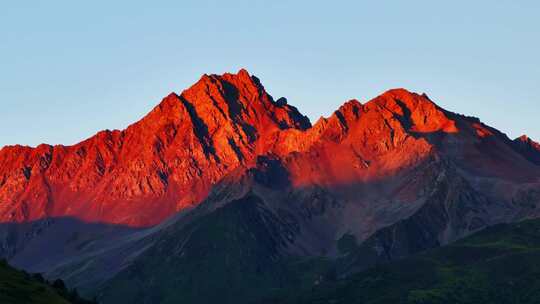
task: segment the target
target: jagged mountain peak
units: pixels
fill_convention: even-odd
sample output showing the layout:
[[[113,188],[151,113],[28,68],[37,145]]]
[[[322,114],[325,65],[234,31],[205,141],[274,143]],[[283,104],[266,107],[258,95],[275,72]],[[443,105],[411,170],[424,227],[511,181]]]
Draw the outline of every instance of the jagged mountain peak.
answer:
[[[396,139],[402,140],[409,136],[417,136],[421,134],[444,133],[459,133],[458,127],[452,113],[446,111],[438,106],[424,94],[418,94],[401,88],[389,90],[363,104],[354,98],[346,102],[328,118],[321,117],[317,122],[312,133],[318,133],[324,138],[339,141],[351,137],[360,137],[365,144],[374,140],[392,142],[392,146],[397,144]],[[372,144],[377,145],[374,141]]]
[[[534,140],[529,137],[529,136],[524,134],[516,138],[515,141],[523,142],[531,145],[540,147],[540,144]]]
[[[516,149],[521,152],[524,157],[535,164],[540,165],[540,143],[537,142],[530,138],[526,135],[523,135],[513,140]]]
[[[276,126],[281,129],[296,128],[305,130],[311,126],[308,118],[303,115],[294,107],[289,105],[285,102],[276,102],[265,90],[263,86],[255,76],[251,76],[245,69],[241,69],[237,74],[226,73],[221,75],[213,74],[209,75],[205,74],[193,85],[180,94],[172,93],[161,102],[150,115],[155,120],[160,120],[162,115],[174,117],[178,117],[182,107],[192,116],[196,116],[208,126],[210,134],[216,128],[223,125],[225,121],[230,121],[236,124],[249,125],[260,131],[259,126],[272,131]]]
[[[386,92],[367,103],[366,108],[372,110],[389,112],[388,114],[398,116],[410,131],[422,133],[431,133],[440,131],[446,133],[456,133],[459,131],[456,126],[456,122],[448,116],[446,112],[432,101],[424,94],[420,95],[400,88],[386,91]]]
[[[73,146],[47,146],[43,148],[30,148],[16,147],[3,149],[0,155],[0,164],[5,164],[0,171],[0,201],[5,203],[0,206],[0,217],[4,221],[24,221],[56,215],[71,215],[90,221],[101,221],[141,226],[156,224],[177,211],[201,201],[215,182],[239,166],[251,164],[257,155],[267,153],[266,149],[280,139],[273,134],[284,130],[293,129],[301,131],[311,128],[309,120],[294,107],[282,101],[275,102],[256,77],[252,76],[245,70],[240,70],[237,74],[205,75],[195,84],[181,93],[172,93],[165,97],[150,113],[123,131],[103,131]]]

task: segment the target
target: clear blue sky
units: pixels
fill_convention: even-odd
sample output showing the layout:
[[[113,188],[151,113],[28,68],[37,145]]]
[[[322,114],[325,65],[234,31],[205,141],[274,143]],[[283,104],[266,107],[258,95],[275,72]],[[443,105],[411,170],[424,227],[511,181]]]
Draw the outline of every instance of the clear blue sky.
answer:
[[[103,129],[123,128],[139,119],[171,91],[180,92],[194,82],[204,73],[220,73],[244,67],[259,78],[274,97],[284,96],[313,120],[328,115],[346,100],[353,98],[365,101],[390,88],[403,87],[430,95],[438,104],[450,110],[478,117],[512,137],[525,133],[540,140],[540,4],[535,1],[222,1],[49,1],[0,1],[0,145],[15,144],[36,145],[43,142],[73,144]]]

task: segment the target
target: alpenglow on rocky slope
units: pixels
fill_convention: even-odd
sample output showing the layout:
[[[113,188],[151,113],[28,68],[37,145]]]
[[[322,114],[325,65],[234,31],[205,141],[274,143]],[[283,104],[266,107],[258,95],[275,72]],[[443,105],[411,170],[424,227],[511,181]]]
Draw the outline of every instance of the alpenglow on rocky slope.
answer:
[[[329,117],[320,119],[313,125],[283,98],[275,100],[266,92],[257,78],[242,70],[237,74],[205,75],[194,85],[180,94],[170,94],[149,114],[123,131],[104,131],[74,146],[5,147],[0,152],[0,217],[3,221],[1,254],[16,266],[61,278],[91,296],[96,295],[106,303],[148,303],[185,300],[199,303],[257,301],[286,286],[306,287],[298,275],[298,261],[309,264],[310,283],[329,270],[337,276],[345,276],[378,263],[401,258],[431,248],[447,244],[493,224],[538,217],[540,198],[540,145],[525,137],[512,141],[505,135],[473,118],[446,111],[425,96],[399,89],[390,90],[368,102],[348,101]],[[325,259],[321,265],[311,259]]]
[[[242,164],[250,164],[256,155],[265,153],[275,142],[275,133],[281,130],[293,129],[304,130],[310,127],[309,120],[292,107],[280,101],[276,102],[264,90],[258,80],[243,70],[235,75],[231,74],[204,76],[193,86],[179,95],[172,93],[140,121],[121,131],[104,131],[74,146],[57,146],[41,145],[36,148],[17,146],[3,148],[0,153],[0,217],[3,222],[25,222],[47,217],[68,216],[91,222],[100,222],[141,226],[155,225],[183,208],[195,205],[205,197],[212,185],[233,169]]]

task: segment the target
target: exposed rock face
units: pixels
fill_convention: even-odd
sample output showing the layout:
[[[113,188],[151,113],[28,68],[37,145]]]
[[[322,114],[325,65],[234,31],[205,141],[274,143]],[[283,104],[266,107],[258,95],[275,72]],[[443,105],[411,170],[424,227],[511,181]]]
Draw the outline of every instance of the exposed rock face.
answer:
[[[145,226],[156,224],[179,210],[198,203],[204,198],[212,185],[227,173],[241,165],[248,165],[256,155],[264,153],[266,146],[273,145],[274,133],[289,129],[305,130],[310,127],[309,120],[298,112],[295,108],[284,103],[276,103],[264,90],[258,79],[241,70],[238,74],[204,75],[199,82],[179,95],[173,93],[168,96],[144,118],[123,131],[104,131],[74,146],[54,146],[41,145],[35,149],[21,146],[5,147],[0,152],[0,221],[5,222],[24,222],[52,216],[70,216],[89,221]]]

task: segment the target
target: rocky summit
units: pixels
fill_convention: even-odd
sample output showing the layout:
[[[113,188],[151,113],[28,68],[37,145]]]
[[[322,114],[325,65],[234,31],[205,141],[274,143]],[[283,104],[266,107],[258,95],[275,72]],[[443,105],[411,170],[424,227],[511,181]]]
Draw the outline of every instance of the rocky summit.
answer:
[[[266,92],[259,79],[242,70],[235,74],[206,75],[185,91],[168,95],[145,117],[124,130],[104,131],[74,146],[4,147],[0,152],[0,253],[16,266],[54,278],[64,278],[69,285],[106,303],[161,303],[184,300],[188,303],[228,303],[269,301],[279,292],[286,293],[290,287],[308,290],[329,278],[345,277],[374,265],[400,259],[451,243],[492,225],[540,217],[540,145],[525,136],[513,140],[476,118],[454,113],[441,108],[425,94],[412,93],[404,89],[392,89],[367,102],[348,100],[328,118],[322,118],[313,124],[284,98],[275,99]]]
[[[238,74],[205,75],[194,85],[180,94],[171,93],[144,118],[122,131],[103,131],[75,146],[57,146],[41,145],[36,148],[17,146],[3,148],[0,153],[0,202],[0,216],[3,222],[21,222],[56,216],[69,216],[88,221],[144,226],[154,225],[182,209],[198,204],[207,194],[212,185],[240,165],[251,163],[256,155],[264,154],[269,147],[277,145],[275,133],[290,129],[304,130],[310,127],[309,120],[293,107],[283,103],[276,102],[265,91],[258,79],[241,70]]]

